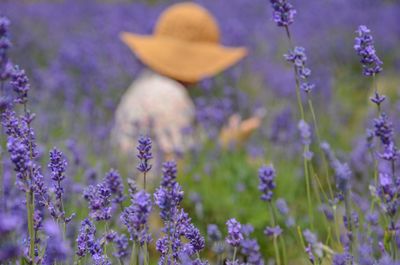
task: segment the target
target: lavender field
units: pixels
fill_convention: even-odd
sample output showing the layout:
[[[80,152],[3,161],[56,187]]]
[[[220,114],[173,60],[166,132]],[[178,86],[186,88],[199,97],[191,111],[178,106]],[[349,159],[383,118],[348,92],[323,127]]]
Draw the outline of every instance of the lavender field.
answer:
[[[177,148],[167,155],[161,151],[161,144],[150,130],[136,138],[132,137],[135,146],[125,153],[113,141],[116,112],[128,88],[146,69],[146,65],[121,41],[119,34],[124,31],[142,34],[152,34],[159,16],[166,8],[182,1],[168,0],[1,0],[0,9],[0,264],[109,265],[192,264],[241,265],[247,264],[304,265],[391,265],[400,264],[400,153],[397,147],[400,128],[400,1],[391,0],[194,0],[214,15],[220,27],[222,45],[247,48],[249,54],[239,63],[214,77],[203,79],[187,91],[194,104],[195,123],[179,133],[195,141],[185,151]],[[258,117],[262,122],[246,140],[225,143],[222,136],[234,116],[243,118]]]

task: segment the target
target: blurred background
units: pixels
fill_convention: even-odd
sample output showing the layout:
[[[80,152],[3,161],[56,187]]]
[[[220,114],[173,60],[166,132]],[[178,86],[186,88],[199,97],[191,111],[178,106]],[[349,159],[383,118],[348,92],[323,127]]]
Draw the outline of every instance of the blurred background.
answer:
[[[217,19],[220,26],[223,44],[230,46],[246,46],[250,54],[237,66],[211,80],[205,80],[190,92],[194,98],[199,129],[207,132],[207,141],[200,143],[188,154],[184,155],[180,179],[185,191],[185,204],[204,233],[206,223],[224,224],[228,216],[239,218],[242,223],[251,222],[260,232],[268,220],[264,203],[258,200],[257,183],[257,169],[261,164],[273,162],[278,172],[278,196],[284,196],[297,217],[306,211],[301,166],[301,141],[297,128],[298,118],[292,69],[283,58],[289,47],[283,30],[274,24],[269,0],[203,0],[195,2],[207,8]],[[43,1],[1,0],[0,14],[8,16],[12,22],[10,31],[13,47],[10,51],[10,58],[28,72],[32,87],[30,108],[38,115],[35,124],[38,138],[44,154],[54,145],[62,146],[69,156],[69,174],[84,185],[96,182],[109,167],[116,167],[126,176],[136,175],[135,168],[110,145],[110,133],[113,123],[114,111],[122,95],[144,67],[120,40],[118,34],[123,31],[150,34],[160,12],[175,1],[110,0],[106,1],[85,0]],[[292,0],[297,12],[291,31],[297,45],[305,47],[312,72],[311,81],[317,85],[312,95],[320,125],[322,139],[327,140],[344,160],[349,161],[362,187],[366,176],[364,162],[368,160],[364,137],[365,128],[370,125],[372,108],[368,102],[371,82],[360,74],[362,70],[353,47],[355,32],[359,24],[365,24],[372,30],[378,54],[384,62],[384,71],[379,80],[381,92],[390,96],[390,102],[385,106],[393,120],[399,116],[400,56],[400,2],[386,0]],[[231,114],[239,112],[245,118],[262,109],[266,114],[262,125],[244,146],[223,150],[215,142],[216,134]],[[82,190],[78,185],[72,185],[70,195]],[[258,233],[263,247],[268,243],[262,233]],[[86,215],[83,209],[77,221]]]

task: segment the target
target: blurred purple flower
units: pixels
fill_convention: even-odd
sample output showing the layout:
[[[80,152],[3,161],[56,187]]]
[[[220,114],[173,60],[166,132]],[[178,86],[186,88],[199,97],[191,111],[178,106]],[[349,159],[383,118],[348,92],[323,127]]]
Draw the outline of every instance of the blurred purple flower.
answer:
[[[376,53],[371,32],[365,25],[360,25],[356,31],[357,35],[355,41],[354,48],[359,56],[361,57],[360,61],[363,66],[363,71],[364,75],[368,76],[372,76],[377,74],[381,72],[383,63],[379,58]]]
[[[238,247],[243,239],[243,235],[241,231],[242,226],[241,225],[236,219],[232,218],[233,219],[229,219],[226,223],[228,231],[228,234],[225,240],[227,243],[233,247]]]
[[[275,176],[276,174],[274,169],[273,166],[262,166],[259,170],[258,174],[259,178],[259,184],[258,188],[261,193],[262,193],[261,198],[261,200],[270,202],[272,200],[273,192],[276,186],[275,181]]]
[[[111,192],[105,183],[98,183],[100,184],[90,186],[85,189],[83,194],[84,198],[88,201],[89,205],[90,215],[93,218],[97,221],[103,220],[107,220],[111,218],[111,211],[110,202]]]
[[[285,0],[270,0],[273,10],[273,18],[276,24],[281,27],[286,27],[293,23],[294,21],[294,17],[297,11],[293,8],[292,4],[289,3]]]
[[[121,215],[121,220],[127,228],[130,234],[130,238],[141,245],[145,244],[150,242],[151,236],[148,231],[148,221],[151,211],[152,207],[151,198],[150,194],[142,190],[137,192],[132,199],[132,205],[124,209],[123,213]]]
[[[108,187],[110,190],[113,197],[112,201],[117,204],[120,204],[125,200],[124,191],[123,181],[120,175],[117,170],[112,169],[106,174],[105,178],[105,182]]]
[[[152,166],[149,164],[149,160],[153,159],[151,151],[152,147],[152,142],[150,138],[145,136],[141,136],[138,140],[138,144],[137,148],[138,152],[139,152],[137,156],[140,161],[140,162],[137,168],[139,171],[145,174],[146,173],[150,170]]]

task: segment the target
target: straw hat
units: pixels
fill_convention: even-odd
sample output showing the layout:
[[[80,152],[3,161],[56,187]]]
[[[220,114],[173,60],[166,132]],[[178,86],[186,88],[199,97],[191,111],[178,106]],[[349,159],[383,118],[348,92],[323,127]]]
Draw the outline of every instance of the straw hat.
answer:
[[[143,63],[155,71],[159,73],[177,80],[192,83],[207,77],[213,76],[231,66],[241,59],[246,55],[246,49],[225,47],[220,44],[220,33],[216,21],[210,13],[202,7],[193,3],[180,3],[171,6],[161,14],[156,25],[153,35],[147,36],[134,34],[125,32],[121,33],[121,38],[125,44],[127,44]]]

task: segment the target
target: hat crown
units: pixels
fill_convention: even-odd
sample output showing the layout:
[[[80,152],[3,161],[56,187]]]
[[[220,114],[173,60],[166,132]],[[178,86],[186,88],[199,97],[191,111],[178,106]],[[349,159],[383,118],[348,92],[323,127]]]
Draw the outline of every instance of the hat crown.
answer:
[[[219,29],[217,23],[213,16],[204,8],[194,3],[180,3],[172,6],[163,12],[159,18],[155,30],[155,35],[177,39],[185,41],[196,42],[219,43],[219,36],[220,38]]]

